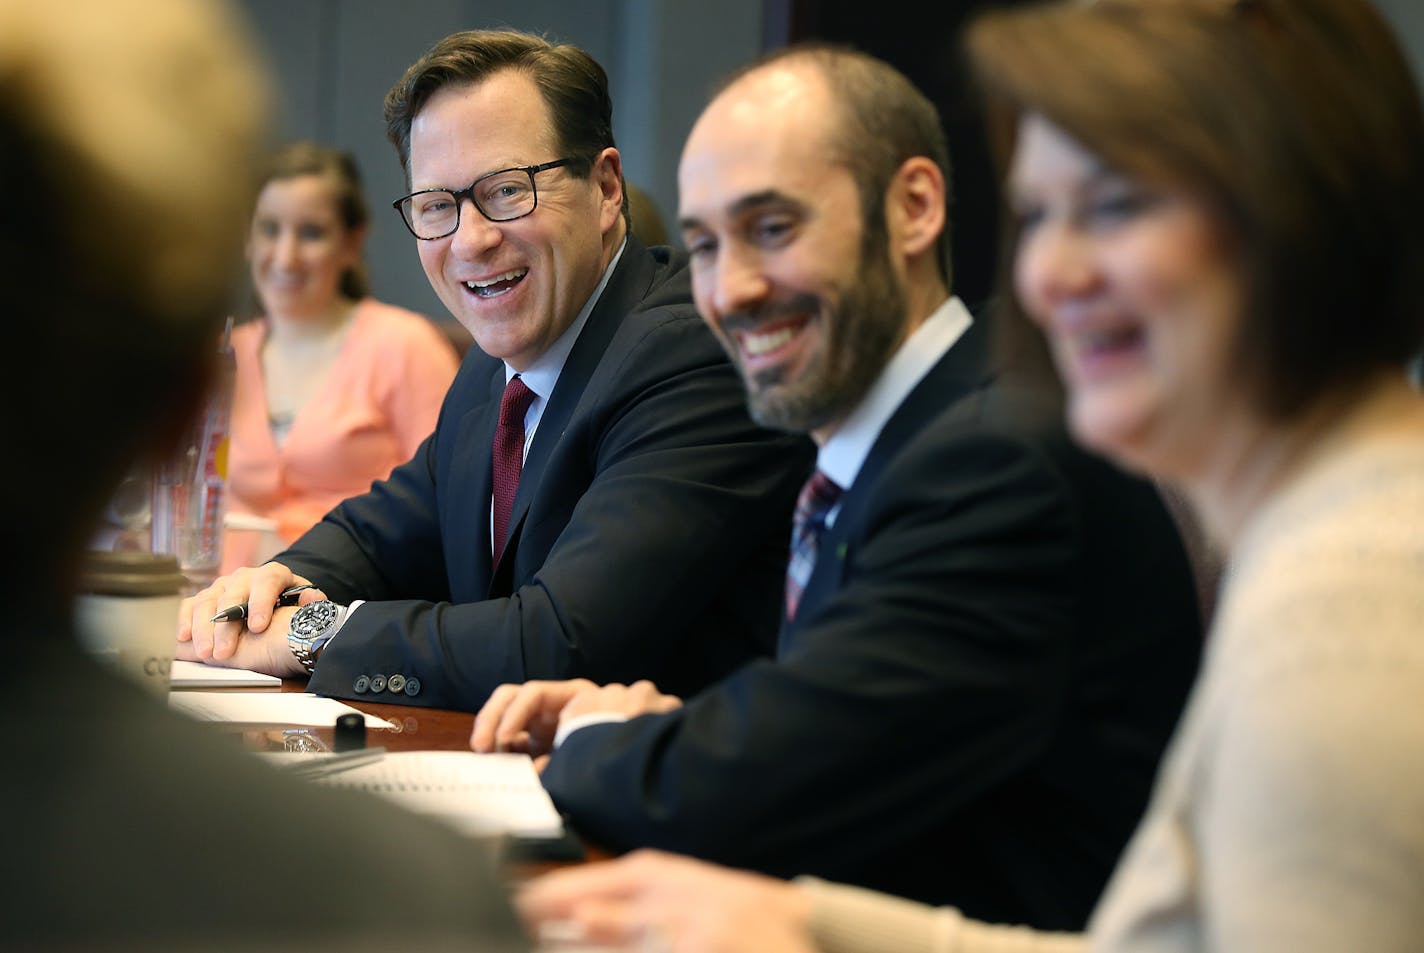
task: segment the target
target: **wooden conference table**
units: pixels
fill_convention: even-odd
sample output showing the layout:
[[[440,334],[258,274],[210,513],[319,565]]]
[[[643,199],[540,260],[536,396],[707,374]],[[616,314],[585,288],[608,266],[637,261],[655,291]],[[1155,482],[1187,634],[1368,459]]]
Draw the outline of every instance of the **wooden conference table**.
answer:
[[[391,723],[394,729],[367,728],[366,745],[393,751],[443,750],[468,751],[475,715],[469,712],[340,699],[343,704]],[[252,750],[334,750],[335,727],[293,727],[272,726],[259,730],[244,730],[243,746]],[[511,875],[517,880],[557,867],[590,859],[605,859],[611,856],[608,852],[571,838],[551,855],[524,858],[511,865]],[[307,690],[307,678],[283,678],[280,691],[300,693]],[[252,689],[213,689],[217,691],[248,691]]]
[[[474,713],[341,699],[343,704],[387,721],[394,725],[394,729],[368,729],[367,745],[380,746],[392,751],[433,750],[452,750],[467,751],[473,727]],[[304,729],[303,733],[315,743],[331,747],[334,737],[334,727]],[[307,691],[307,680],[303,678],[284,678],[280,691],[301,693]],[[281,751],[284,740],[280,731],[271,740],[271,747]]]

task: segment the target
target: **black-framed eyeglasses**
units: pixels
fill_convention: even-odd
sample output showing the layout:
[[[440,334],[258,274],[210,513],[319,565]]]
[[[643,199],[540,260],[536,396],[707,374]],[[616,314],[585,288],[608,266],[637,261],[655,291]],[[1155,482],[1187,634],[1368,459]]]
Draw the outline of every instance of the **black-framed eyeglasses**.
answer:
[[[414,192],[393,202],[391,206],[398,211],[410,232],[419,240],[435,240],[452,234],[459,228],[460,208],[465,198],[469,198],[481,214],[491,222],[507,222],[527,216],[536,209],[538,200],[535,175],[540,172],[568,165],[577,161],[573,158],[562,158],[547,163],[502,169],[480,176],[467,188],[462,190],[430,189]]]

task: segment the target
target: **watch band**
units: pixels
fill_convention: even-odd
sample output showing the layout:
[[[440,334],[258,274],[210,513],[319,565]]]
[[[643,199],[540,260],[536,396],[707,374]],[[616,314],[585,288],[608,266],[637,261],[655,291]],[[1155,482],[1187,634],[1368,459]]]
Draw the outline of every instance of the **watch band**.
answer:
[[[332,602],[324,600],[310,603],[298,609],[291,618],[288,634],[288,642],[291,652],[309,676],[313,671],[317,655],[337,629],[345,613],[345,608]]]

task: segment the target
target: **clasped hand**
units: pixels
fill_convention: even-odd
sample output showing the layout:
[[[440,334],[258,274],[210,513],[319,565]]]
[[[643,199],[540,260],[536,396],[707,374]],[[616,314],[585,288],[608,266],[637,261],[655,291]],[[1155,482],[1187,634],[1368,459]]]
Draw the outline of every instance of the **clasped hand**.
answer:
[[[668,712],[682,706],[681,698],[659,692],[652,682],[643,679],[631,685],[613,684],[600,686],[586,679],[561,681],[529,681],[522,684],[507,684],[497,687],[475,718],[470,747],[477,752],[513,751],[527,753],[534,757],[536,766],[542,771],[560,725],[570,719],[584,715],[607,714],[611,720],[623,720],[643,714]]]
[[[280,593],[291,586],[310,583],[280,563],[270,562],[257,568],[244,568],[217,579],[209,586],[180,603],[175,658],[231,668],[242,668],[284,677],[303,675],[303,670],[289,648],[286,636],[290,620],[297,607],[277,606]],[[222,609],[244,603],[249,605],[248,620],[214,623],[210,620]],[[299,606],[327,598],[319,589],[300,592]]]

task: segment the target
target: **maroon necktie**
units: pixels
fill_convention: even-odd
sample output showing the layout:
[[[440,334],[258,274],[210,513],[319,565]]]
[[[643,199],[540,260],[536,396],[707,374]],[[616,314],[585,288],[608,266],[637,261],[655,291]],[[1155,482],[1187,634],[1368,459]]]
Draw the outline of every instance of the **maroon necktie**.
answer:
[[[526,412],[536,396],[516,374],[506,385],[503,393],[493,447],[493,559],[497,564],[505,544],[509,519],[522,468],[525,434],[524,423]]]
[[[785,603],[786,616],[788,620],[794,619],[802,592],[809,579],[815,562],[819,539],[824,529],[827,516],[841,496],[842,489],[818,469],[806,483],[799,496],[793,516],[793,532],[786,578]]]

